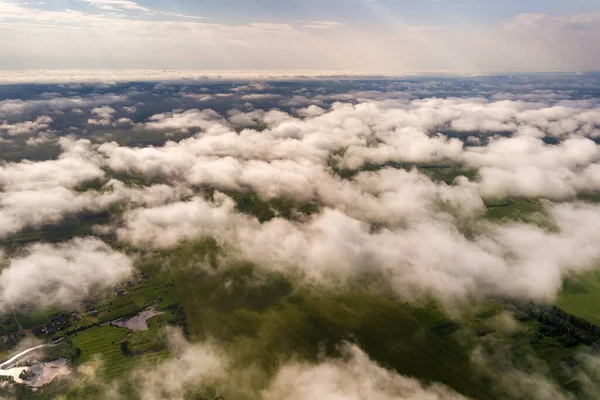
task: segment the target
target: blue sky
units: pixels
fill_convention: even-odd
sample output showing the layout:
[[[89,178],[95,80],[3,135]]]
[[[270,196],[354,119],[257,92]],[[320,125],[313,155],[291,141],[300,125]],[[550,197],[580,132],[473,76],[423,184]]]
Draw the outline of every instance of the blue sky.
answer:
[[[404,18],[418,24],[455,24],[457,19],[475,24],[484,24],[497,23],[521,13],[547,13],[555,15],[569,15],[577,13],[594,12],[600,11],[600,1],[596,0],[371,0],[184,0],[140,0],[135,2],[146,8],[199,16],[221,23],[268,22],[289,22],[301,19],[325,19],[358,24],[379,21],[378,12],[382,11],[398,18]],[[48,0],[38,3],[40,8],[57,10],[72,9],[90,12],[95,6],[76,0]]]
[[[379,72],[398,72],[410,70],[532,71],[600,70],[600,54],[596,42],[600,29],[600,0],[266,0],[54,0],[36,1],[0,0],[0,69],[53,68],[148,68],[225,69],[306,69],[355,70]]]

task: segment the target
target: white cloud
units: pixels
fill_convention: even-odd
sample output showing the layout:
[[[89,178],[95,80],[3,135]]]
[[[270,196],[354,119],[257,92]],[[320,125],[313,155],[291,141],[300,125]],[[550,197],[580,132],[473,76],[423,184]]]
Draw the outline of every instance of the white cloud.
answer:
[[[91,114],[95,117],[88,119],[87,123],[90,125],[95,125],[106,126],[111,124],[113,115],[116,113],[116,110],[108,106],[101,107],[97,107],[92,109]]]
[[[323,399],[364,400],[368,399],[389,400],[466,400],[463,396],[440,384],[425,386],[415,379],[402,376],[378,365],[356,346],[347,344],[343,349],[346,359],[338,360],[328,360],[317,364],[295,363],[284,365],[279,371],[268,389],[263,392],[262,399],[267,400],[300,400]]]
[[[310,280],[329,282],[332,275],[340,282],[370,271],[384,276],[402,297],[414,298],[428,293],[448,301],[491,295],[551,300],[559,290],[563,276],[592,266],[600,257],[592,244],[600,238],[595,228],[600,222],[597,207],[576,205],[547,205],[545,212],[557,227],[554,233],[525,223],[491,224],[479,221],[485,210],[483,198],[515,196],[568,199],[579,193],[599,190],[600,151],[584,127],[598,123],[592,103],[576,102],[556,106],[518,101],[489,101],[482,99],[427,99],[411,101],[403,97],[393,102],[366,100],[355,105],[336,103],[328,109],[312,107],[292,115],[277,110],[228,113],[227,118],[211,110],[180,110],[151,116],[140,128],[169,131],[198,131],[193,137],[159,147],[132,148],[110,143],[95,146],[85,140],[60,139],[65,151],[56,161],[8,163],[0,167],[2,236],[27,227],[59,222],[65,215],[130,202],[122,226],[113,226],[121,240],[142,247],[169,247],[202,235],[213,235],[264,267],[297,273]],[[190,189],[208,186],[224,191],[254,191],[264,198],[280,197],[320,203],[322,212],[297,223],[278,218],[264,224],[236,212],[233,200],[219,193],[209,202]],[[460,176],[452,185],[436,182],[417,171],[387,168],[342,179],[331,172],[331,160],[359,169],[364,163],[407,162],[443,162],[479,169],[479,177],[472,181]],[[79,183],[104,176],[106,166],[118,172],[140,173],[169,183],[145,188],[129,187],[113,179],[99,192],[76,193],[71,189]],[[435,132],[453,126],[453,130],[481,131],[483,144],[474,148]],[[230,125],[249,126],[257,121],[266,128],[260,132],[249,128],[237,131]],[[539,134],[560,136],[559,144],[547,145]],[[510,137],[483,134],[500,128],[513,131]],[[94,113],[112,119],[113,108],[99,108]]]
[[[0,166],[0,183],[3,187],[5,192],[10,191],[27,190],[43,188],[53,189],[57,187],[71,188],[82,182],[104,176],[104,172],[99,166],[99,157],[90,151],[91,143],[87,140],[81,140],[75,141],[68,138],[61,138],[60,142],[64,151],[57,160],[51,160],[38,162],[24,161],[17,163],[8,163]]]
[[[0,134],[4,134],[8,136],[28,135],[35,134],[41,131],[45,131],[49,129],[50,125],[53,121],[52,117],[46,116],[41,116],[32,121],[27,121],[13,124],[9,124],[5,121],[0,121]]]
[[[552,30],[581,30],[590,27],[598,27],[598,22],[600,22],[600,13],[577,14],[569,16],[554,16],[544,13],[524,13],[518,15],[513,19],[506,23],[506,27],[513,29],[519,29],[543,31]]]
[[[281,97],[282,96],[277,94],[261,93],[252,93],[254,94],[249,94],[241,96],[242,101],[243,100],[261,100],[276,99]]]
[[[313,195],[320,185],[336,185],[329,176],[327,162],[332,158],[343,167],[357,170],[367,163],[382,164],[392,161],[402,163],[446,163],[462,164],[479,169],[481,178],[476,189],[485,197],[524,196],[528,197],[569,198],[578,193],[600,189],[593,173],[600,160],[599,146],[590,138],[597,132],[598,114],[588,105],[554,106],[516,101],[489,102],[481,99],[427,99],[411,101],[402,100],[393,107],[380,102],[368,101],[355,105],[336,103],[327,111],[316,107],[298,111],[300,119],[278,111],[229,112],[229,122],[238,127],[250,127],[237,134],[221,116],[211,110],[192,110],[154,115],[142,126],[148,129],[175,131],[199,129],[203,132],[195,137],[159,148],[133,149],[106,144],[99,148],[108,158],[108,163],[113,169],[181,179],[193,184],[212,184],[223,190],[250,187],[269,197],[286,194],[304,197]],[[461,140],[436,133],[444,129],[489,135],[489,145],[465,148]],[[544,135],[559,136],[563,141],[558,145],[548,145],[542,140]],[[512,137],[493,137],[497,130],[515,133]],[[260,132],[250,129],[262,122],[268,128]],[[300,186],[287,194],[285,187],[291,188],[297,182]],[[311,177],[302,184],[302,175]]]
[[[176,203],[154,208],[142,208],[133,210],[125,215],[126,222],[124,227],[118,230],[119,237],[129,242],[142,246],[150,244],[165,247],[176,245],[183,241],[195,238],[204,233],[211,234],[219,230],[235,229],[236,219],[233,215],[234,203],[230,198],[223,196],[217,196],[217,202],[214,206],[199,198],[195,198],[189,201]],[[162,235],[157,231],[162,229]]]
[[[128,10],[145,11],[149,11],[149,9],[145,7],[141,6],[136,2],[128,0],[78,0],[78,1],[86,3],[98,8],[110,11],[120,9]]]
[[[58,139],[64,150],[58,159],[38,162],[24,161],[17,163],[8,163],[0,166],[0,182],[3,190],[0,194],[0,238],[18,232],[28,227],[38,227],[49,224],[56,224],[67,216],[83,212],[96,212],[107,208],[112,205],[125,202],[132,205],[156,206],[191,196],[191,191],[180,186],[156,185],[140,188],[125,186],[121,181],[111,180],[103,187],[101,192],[91,191],[79,193],[74,190],[76,186],[87,181],[104,178],[103,160],[92,148],[91,143],[87,140],[74,140],[67,138]]]
[[[48,110],[52,111],[56,110],[75,109],[82,107],[98,106],[127,101],[126,97],[120,95],[108,94],[97,95],[97,93],[84,98],[82,97],[69,97],[71,98],[59,97],[50,99],[36,100],[23,100],[17,99],[0,101],[0,116],[4,117],[9,116],[23,114],[28,112],[41,110],[44,111]]]
[[[580,138],[567,139],[558,145],[551,146],[545,145],[541,138],[522,136],[493,140],[488,146],[469,149],[463,156],[467,164],[479,168],[481,193],[487,197],[521,196],[530,198],[543,197],[560,199],[572,197],[582,191],[598,191],[600,187],[590,172],[595,171],[600,160],[600,149],[596,143],[590,139]]]
[[[296,223],[277,218],[264,224],[235,212],[232,200],[220,194],[214,204],[200,199],[153,208],[133,210],[125,215],[125,226],[118,230],[119,238],[139,246],[169,247],[198,236],[210,235],[242,252],[244,256],[264,267],[296,273],[311,281],[330,282],[351,279],[367,271],[384,276],[396,290],[399,296],[410,299],[429,293],[449,303],[456,300],[493,295],[548,301],[552,301],[562,286],[562,278],[573,272],[591,269],[600,258],[600,252],[594,244],[600,239],[600,211],[599,207],[563,205],[550,207],[548,211],[554,219],[558,232],[549,232],[532,225],[517,223],[502,225],[487,223],[477,226],[477,234],[466,237],[454,226],[451,219],[427,210],[406,220],[406,224],[371,232],[369,224],[336,210],[328,209],[304,223]],[[368,209],[383,208],[382,213],[394,213],[395,203],[374,202]]]
[[[98,239],[90,238],[79,238],[68,242],[56,245],[46,244],[36,244],[29,246],[26,250],[26,255],[11,259],[9,265],[0,272],[0,297],[2,306],[16,305],[24,301],[32,303],[44,308],[53,307],[74,307],[94,290],[100,287],[105,287],[119,282],[131,275],[133,271],[132,260],[127,256],[111,249]]]
[[[289,69],[283,70],[253,70],[249,69],[241,70],[189,70],[179,69],[175,70],[169,69],[156,70],[130,69],[124,70],[104,69],[85,70],[87,69],[69,70],[54,69],[52,70],[26,70],[18,71],[0,70],[0,78],[3,82],[12,83],[67,83],[96,82],[125,82],[148,81],[153,82],[176,81],[202,81],[225,80],[243,81],[254,80],[308,80],[316,78],[329,79],[339,79],[341,75],[345,77],[366,77],[371,76],[372,72],[356,70],[352,71],[346,70],[342,75],[340,71],[330,70],[293,70]],[[414,74],[400,73],[382,74],[391,77],[399,77]],[[23,103],[20,100],[14,102]]]
[[[169,337],[171,351],[175,354],[173,358],[150,367],[138,369],[133,372],[132,377],[136,380],[140,397],[147,400],[184,399],[186,394],[190,390],[197,390],[208,384],[213,384],[227,379],[227,369],[229,361],[223,351],[215,346],[206,343],[192,344],[187,343],[180,333],[170,331]]]
[[[318,29],[327,30],[336,28],[342,25],[341,23],[333,21],[299,21],[303,23],[302,27],[304,28],[313,29]]]

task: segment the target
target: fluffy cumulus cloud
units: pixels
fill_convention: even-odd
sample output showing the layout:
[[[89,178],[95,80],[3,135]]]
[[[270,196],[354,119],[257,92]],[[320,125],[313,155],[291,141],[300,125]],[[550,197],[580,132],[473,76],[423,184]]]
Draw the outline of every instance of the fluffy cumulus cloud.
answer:
[[[24,190],[16,192],[2,193],[0,196],[0,221],[2,221],[2,227],[0,230],[0,237],[5,237],[29,227],[34,228],[57,223],[62,220],[65,216],[76,214],[85,210],[92,204],[93,200],[88,196],[79,196],[72,191],[61,187],[38,190]]]
[[[59,223],[66,217],[85,212],[97,212],[108,209],[112,205],[127,203],[132,206],[157,206],[191,196],[190,189],[172,187],[167,185],[155,185],[145,188],[136,188],[128,187],[119,181],[111,180],[103,188],[102,192],[90,191],[82,193],[62,187],[22,190],[0,194],[0,220],[2,224],[0,231],[0,237],[5,237],[27,228],[38,228]]]
[[[190,390],[197,390],[206,385],[225,380],[228,376],[227,371],[229,360],[222,350],[215,346],[203,343],[195,344],[189,344],[178,331],[169,333],[170,347],[175,357],[167,361],[152,367],[134,371],[133,378],[139,385],[138,391],[141,398],[151,400],[172,399],[170,400],[184,399]]]
[[[87,157],[88,141],[75,142],[69,139],[63,139],[62,143],[64,151],[58,159],[40,162],[24,161],[20,163],[10,163],[0,166],[0,183],[3,190],[0,194],[0,219],[1,223],[0,236],[4,237],[9,234],[17,232],[26,227],[34,227],[57,222],[67,215],[79,212],[87,208],[93,200],[89,195],[80,196],[71,188],[84,181],[102,177],[104,173],[94,162]]]
[[[265,198],[286,197],[302,201],[316,201],[323,206],[322,212],[300,223],[277,218],[264,224],[235,211],[232,199],[219,193],[213,202],[199,197],[158,207],[133,210],[125,214],[124,225],[117,230],[120,239],[144,247],[169,247],[198,236],[212,235],[242,251],[244,255],[266,266],[298,271],[310,279],[323,280],[329,276],[352,277],[366,271],[377,271],[387,277],[401,295],[409,298],[428,293],[447,300],[488,294],[550,300],[557,294],[565,275],[593,266],[600,256],[590,244],[598,238],[595,206],[547,204],[545,212],[559,231],[555,232],[524,223],[496,224],[478,221],[485,212],[484,199],[518,196],[532,198],[569,199],[580,193],[597,191],[598,146],[592,139],[598,122],[583,102],[557,108],[538,103],[455,99],[405,101],[392,107],[372,100],[355,105],[336,103],[328,110],[309,107],[297,117],[278,111],[244,113],[236,110],[226,120],[211,111],[191,111],[153,116],[147,125],[153,129],[201,129],[194,137],[158,148],[133,149],[106,143],[99,148],[110,168],[229,191],[255,191]],[[331,159],[347,168],[360,169],[367,163],[448,163],[478,170],[477,178],[458,177],[453,184],[435,182],[420,172],[388,168],[373,172],[362,172],[343,180],[331,171]],[[487,144],[467,147],[464,141],[441,133],[449,131],[482,134]],[[259,132],[249,127],[237,133],[228,125],[247,126],[258,120],[267,127]],[[559,134],[563,140],[550,145],[542,138]],[[460,231],[467,220],[476,233]],[[565,119],[575,115],[578,122],[565,125]],[[546,250],[548,243],[555,243],[550,252]],[[574,248],[578,257],[567,255]],[[382,227],[374,232],[372,224]]]
[[[223,196],[219,196],[217,203],[209,203],[197,197],[185,202],[179,202],[153,208],[142,208],[133,210],[125,215],[126,222],[125,227],[119,229],[117,234],[124,240],[142,246],[169,247],[204,234],[211,234],[220,229],[236,229],[236,217],[233,213],[234,207],[233,199]]]
[[[91,144],[88,140],[81,140],[75,141],[69,138],[64,138],[60,141],[63,151],[58,159],[39,162],[25,161],[18,163],[7,163],[0,166],[0,182],[5,193],[46,188],[53,189],[58,187],[71,188],[84,181],[102,177],[104,173],[97,162],[98,158],[89,151]]]
[[[113,250],[100,240],[93,238],[80,238],[57,245],[45,244],[34,244],[25,249],[25,254],[11,259],[9,265],[0,272],[0,299],[3,307],[19,305],[24,301],[32,303],[42,307],[69,307],[74,306],[90,294],[95,289],[119,282],[131,275],[133,271],[133,262],[128,256]]]
[[[135,124],[137,129],[148,132],[181,133],[188,138],[158,146],[130,147],[111,142],[95,143],[85,139],[62,138],[63,152],[57,159],[39,162],[25,161],[0,165],[2,237],[26,228],[56,223],[71,214],[103,210],[115,204],[125,204],[123,218],[112,226],[97,227],[97,232],[115,231],[121,241],[145,248],[166,248],[208,234],[266,268],[297,273],[311,281],[343,281],[371,271],[384,277],[407,300],[429,294],[448,301],[493,295],[552,301],[566,275],[593,267],[600,256],[593,243],[600,238],[597,228],[600,222],[597,206],[572,202],[576,196],[600,191],[600,152],[596,139],[600,122],[594,100],[542,100],[430,97],[417,99],[376,91],[337,95],[320,106],[310,105],[288,111],[234,107],[228,112],[191,108],[161,112]],[[237,211],[229,192],[252,192],[264,199],[282,198],[319,205],[319,212],[293,221],[278,217],[264,223]],[[489,222],[484,218],[487,202],[521,196],[545,205],[536,217],[541,223]],[[421,166],[441,165],[472,173],[443,182],[429,177]],[[117,113],[113,107],[88,104],[95,124],[111,126]],[[268,93],[274,87],[259,84],[235,86],[231,96]],[[143,187],[121,181],[114,176],[135,176],[162,183]],[[83,182],[102,179],[102,189],[79,192],[74,189]],[[207,200],[205,189],[215,190]]]
[[[18,123],[10,124],[5,121],[0,123],[0,133],[1,133],[7,136],[30,135],[43,131],[48,130],[53,120],[50,116],[41,116],[32,121],[27,121]]]
[[[141,6],[136,2],[128,0],[78,0],[100,9],[112,11],[120,9],[131,10],[148,11],[148,9]]]
[[[278,218],[261,225],[257,220],[235,212],[233,201],[225,196],[220,196],[215,204],[200,199],[154,208],[135,210],[126,214],[124,227],[117,231],[121,239],[139,246],[168,247],[197,236],[210,235],[234,246],[247,257],[266,267],[297,272],[309,280],[323,283],[357,277],[364,273],[378,273],[386,277],[401,297],[411,300],[428,293],[446,301],[491,295],[551,301],[560,290],[564,276],[592,268],[600,258],[600,251],[593,245],[600,237],[600,211],[595,207],[587,205],[576,206],[566,205],[552,206],[548,211],[554,219],[559,232],[549,232],[537,226],[519,223],[503,224],[481,223],[478,234],[470,238],[458,230],[451,221],[433,213],[408,222],[407,226],[372,231],[366,222],[351,217],[337,210],[327,209],[303,224]]]
[[[188,110],[183,112],[177,112],[158,114],[150,117],[148,122],[143,126],[148,129],[159,130],[187,130],[193,128],[209,128],[213,126],[213,121],[221,119],[218,113],[217,113],[212,110]]]
[[[111,125],[113,115],[116,111],[112,108],[108,106],[101,107],[96,107],[91,110],[92,118],[88,119],[88,124],[93,125]]]
[[[300,400],[319,399],[364,400],[368,399],[387,400],[466,400],[466,398],[439,384],[434,384],[430,386],[423,386],[418,380],[401,376],[378,365],[356,346],[346,344],[344,350],[346,359],[331,360],[316,364],[310,364],[296,363],[283,366],[268,389],[263,394],[263,400]]]
[[[235,365],[234,358],[222,348],[209,343],[191,343],[185,340],[179,331],[168,329],[166,335],[173,358],[139,367],[127,376],[127,386],[143,399],[181,400],[189,397],[189,393],[198,393],[209,388],[215,388],[226,397],[239,397],[266,400],[306,400],[315,398],[349,400],[375,399],[380,400],[467,400],[461,395],[439,383],[425,384],[416,379],[403,376],[379,365],[368,357],[358,346],[344,343],[339,346],[340,356],[335,358],[323,358],[314,364],[291,361],[284,362],[272,376],[260,383],[251,380],[256,371]],[[125,398],[114,384],[103,384],[94,378],[101,366],[101,361],[94,360],[79,367],[80,384],[96,386],[107,399],[120,400]]]
[[[58,223],[66,217],[85,212],[98,212],[116,204],[127,203],[131,205],[157,206],[191,196],[192,191],[179,185],[171,186],[164,184],[159,184],[146,187],[127,186],[123,182],[113,179],[108,180],[99,191],[92,190],[83,192],[76,191],[77,186],[86,182],[103,180],[105,176],[102,157],[93,150],[90,141],[61,138],[60,143],[64,152],[56,159],[38,162],[25,161],[0,165],[0,184],[2,188],[0,195],[0,237],[4,237],[27,228],[37,228]]]
[[[300,111],[301,118],[278,111],[230,112],[227,120],[211,110],[192,110],[154,115],[143,127],[155,130],[179,131],[202,130],[201,134],[179,143],[171,143],[161,148],[133,149],[106,143],[98,150],[108,158],[108,164],[112,169],[182,179],[192,184],[210,184],[226,190],[249,187],[264,194],[278,195],[298,184],[292,195],[304,195],[318,190],[317,186],[330,178],[329,163],[333,159],[341,168],[360,169],[366,164],[405,163],[452,163],[480,170],[477,189],[483,197],[523,196],[528,197],[569,198],[581,192],[599,190],[598,181],[595,174],[599,158],[598,147],[594,140],[598,132],[599,120],[591,104],[577,103],[559,107],[516,101],[491,102],[480,99],[431,99],[400,102],[393,107],[373,101],[365,102],[356,105],[337,103],[328,111],[313,106]],[[543,139],[548,136],[557,136],[562,139],[559,144],[550,145]],[[478,143],[486,141],[487,145],[465,147],[471,138]],[[253,129],[259,123],[266,125],[266,129],[260,131]],[[276,182],[277,176],[288,183]],[[233,127],[246,128],[239,133]],[[312,177],[301,183],[302,177]]]
[[[55,112],[65,110],[75,110],[81,107],[99,106],[126,101],[126,97],[121,95],[107,94],[95,94],[85,97],[78,96],[72,97],[57,97],[49,99],[37,99],[33,100],[11,99],[0,101],[0,117],[6,117],[24,114],[35,111],[40,111]]]

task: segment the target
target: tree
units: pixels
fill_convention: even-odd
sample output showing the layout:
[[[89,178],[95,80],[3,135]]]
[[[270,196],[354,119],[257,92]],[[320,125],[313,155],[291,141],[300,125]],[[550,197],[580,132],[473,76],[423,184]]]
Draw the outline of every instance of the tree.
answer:
[[[129,342],[127,341],[125,341],[120,343],[121,352],[122,352],[124,356],[129,357],[131,357],[133,354],[129,347]]]

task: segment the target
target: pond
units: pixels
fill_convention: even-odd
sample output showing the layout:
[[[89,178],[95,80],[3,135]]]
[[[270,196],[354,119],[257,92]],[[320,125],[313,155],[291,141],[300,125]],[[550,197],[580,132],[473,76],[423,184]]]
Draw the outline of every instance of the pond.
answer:
[[[134,317],[127,319],[123,319],[110,322],[114,326],[125,328],[135,331],[146,331],[149,329],[147,321],[152,318],[159,315],[164,314],[164,312],[159,311],[153,306],[142,311]]]

